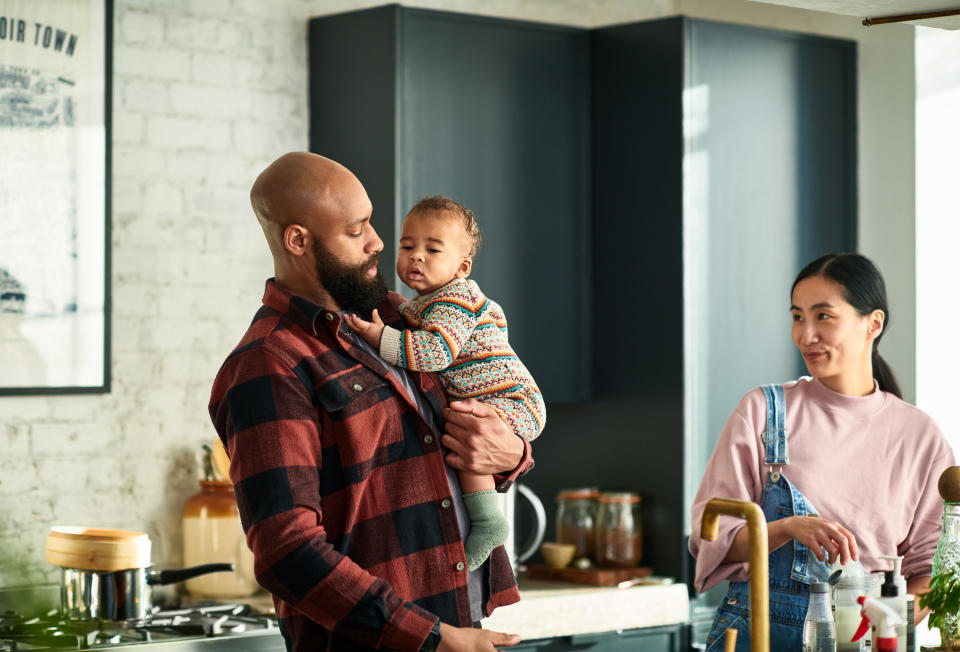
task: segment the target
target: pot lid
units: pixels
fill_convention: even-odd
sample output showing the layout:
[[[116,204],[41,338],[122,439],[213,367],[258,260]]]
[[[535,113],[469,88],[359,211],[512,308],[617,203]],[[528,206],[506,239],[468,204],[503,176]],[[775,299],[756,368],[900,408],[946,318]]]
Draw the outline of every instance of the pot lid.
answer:
[[[100,571],[117,571],[150,567],[151,544],[147,534],[140,532],[112,529],[91,528],[74,526],[54,526],[47,536],[45,558],[47,562],[65,568]]]

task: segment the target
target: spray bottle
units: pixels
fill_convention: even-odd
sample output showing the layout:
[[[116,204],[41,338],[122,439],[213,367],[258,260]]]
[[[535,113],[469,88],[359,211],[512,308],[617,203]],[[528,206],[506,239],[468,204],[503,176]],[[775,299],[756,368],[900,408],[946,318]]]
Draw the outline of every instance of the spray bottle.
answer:
[[[861,605],[863,618],[852,640],[859,640],[869,629],[872,622],[874,628],[873,649],[879,652],[893,652],[897,650],[897,627],[903,624],[903,618],[892,608],[878,599],[861,596],[857,600]]]
[[[897,649],[901,652],[915,652],[916,648],[915,641],[914,610],[914,596],[907,593],[906,581],[901,571],[902,556],[888,555],[881,555],[880,559],[889,560],[893,563],[892,584],[896,586],[896,591],[892,591],[889,587],[891,580],[885,571],[885,580],[881,588],[881,595],[886,603],[896,609],[904,619],[905,623],[904,631],[898,631],[898,636],[904,634]]]

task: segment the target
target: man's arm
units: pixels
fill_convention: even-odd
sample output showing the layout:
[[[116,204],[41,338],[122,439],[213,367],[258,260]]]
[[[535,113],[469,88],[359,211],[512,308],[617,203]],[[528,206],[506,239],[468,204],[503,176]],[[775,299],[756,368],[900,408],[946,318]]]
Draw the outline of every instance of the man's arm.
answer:
[[[261,350],[250,349],[229,359],[215,381],[210,408],[211,417],[231,459],[230,470],[248,546],[253,550],[257,581],[269,591],[328,630],[337,632],[368,647],[383,646],[403,650],[418,650],[438,617],[397,595],[386,580],[373,575],[334,548],[326,535],[316,469],[321,467],[320,434],[311,392],[283,359]]]
[[[529,443],[518,437],[493,409],[472,398],[451,403],[444,413],[445,421],[445,432],[440,442],[451,451],[444,459],[449,466],[472,473],[497,476],[497,489],[505,492],[518,477],[533,467],[532,450]]]

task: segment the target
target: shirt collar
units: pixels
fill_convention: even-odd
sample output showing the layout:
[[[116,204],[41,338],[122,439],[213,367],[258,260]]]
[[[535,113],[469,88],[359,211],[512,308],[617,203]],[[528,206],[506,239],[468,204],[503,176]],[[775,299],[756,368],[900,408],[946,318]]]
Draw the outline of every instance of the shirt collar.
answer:
[[[885,404],[887,393],[880,390],[877,382],[874,378],[874,392],[864,396],[852,396],[839,393],[830,389],[819,380],[814,378],[811,382],[811,394],[820,404],[832,410],[842,411],[860,417],[868,416],[881,410]]]
[[[293,294],[279,285],[274,278],[267,279],[263,300],[264,305],[286,316],[305,330],[317,335],[317,321],[322,315],[330,314],[332,318],[327,318],[328,321],[339,323],[340,318],[338,314],[297,295]]]

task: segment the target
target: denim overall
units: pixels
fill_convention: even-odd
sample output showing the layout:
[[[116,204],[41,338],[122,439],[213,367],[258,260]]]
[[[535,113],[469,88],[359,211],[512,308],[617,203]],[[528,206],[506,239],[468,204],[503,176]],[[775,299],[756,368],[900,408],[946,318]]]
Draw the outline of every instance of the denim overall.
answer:
[[[809,601],[809,583],[816,581],[825,581],[830,573],[826,562],[820,562],[805,545],[793,540],[769,554],[770,652],[801,652],[802,628]],[[767,411],[766,428],[762,437],[765,444],[765,464],[771,468],[766,480],[762,496],[761,507],[767,522],[793,515],[817,515],[815,508],[789,480],[780,473],[781,467],[789,463],[785,425],[785,403],[782,385],[767,385],[762,387],[766,399]],[[738,629],[736,652],[750,651],[749,584],[745,582],[730,582],[728,591],[718,609],[714,622],[706,640],[706,651],[723,651],[727,628]]]

